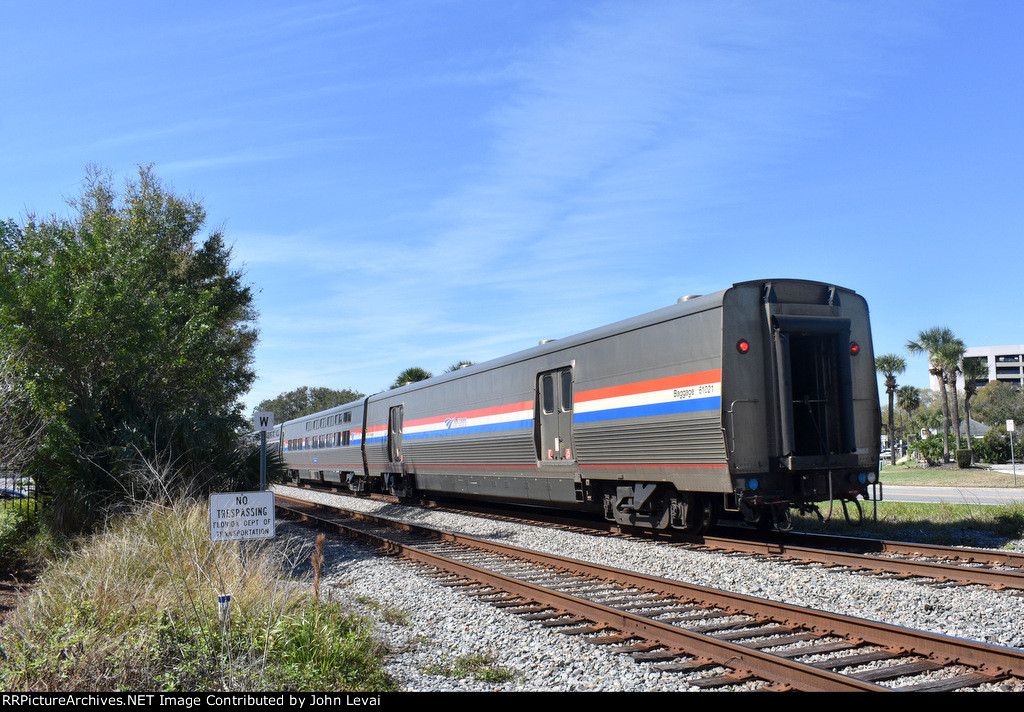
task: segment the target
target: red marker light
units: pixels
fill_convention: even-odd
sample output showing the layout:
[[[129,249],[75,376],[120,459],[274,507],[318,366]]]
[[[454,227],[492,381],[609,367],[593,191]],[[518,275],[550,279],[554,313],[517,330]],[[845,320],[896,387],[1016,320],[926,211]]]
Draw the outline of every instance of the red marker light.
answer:
[[[742,354],[746,354],[749,350],[750,347],[747,341],[741,339],[737,344],[737,350]]]
[[[850,350],[851,355],[856,356],[859,352],[860,348],[858,344],[856,343],[851,343]]]

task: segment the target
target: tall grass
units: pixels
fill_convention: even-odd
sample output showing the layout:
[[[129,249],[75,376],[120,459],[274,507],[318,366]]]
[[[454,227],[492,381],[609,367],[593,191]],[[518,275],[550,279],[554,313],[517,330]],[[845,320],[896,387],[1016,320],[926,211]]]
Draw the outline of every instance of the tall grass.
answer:
[[[917,503],[886,501],[878,503],[861,502],[864,517],[859,526],[849,526],[839,509],[830,521],[822,522],[812,515],[794,516],[795,528],[799,530],[846,534],[869,534],[885,538],[917,540],[937,544],[968,546],[999,546],[1024,540],[1024,502],[1001,505],[984,505],[968,501],[956,503]],[[858,521],[851,505],[851,516]]]
[[[372,639],[369,628],[335,602],[310,598],[308,581],[290,576],[313,545],[298,541],[211,543],[208,510],[204,504],[182,503],[172,507],[146,505],[117,521],[45,570],[31,596],[0,631],[0,688],[7,690],[68,691],[149,690],[324,690],[383,691],[393,687],[380,668],[383,651]],[[223,625],[218,613],[217,596],[231,594],[231,616]]]

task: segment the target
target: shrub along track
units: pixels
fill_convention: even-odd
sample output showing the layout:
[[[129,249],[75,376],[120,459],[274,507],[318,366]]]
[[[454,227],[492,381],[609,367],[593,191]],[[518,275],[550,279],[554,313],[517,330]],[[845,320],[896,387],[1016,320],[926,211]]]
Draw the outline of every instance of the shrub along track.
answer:
[[[658,661],[660,668],[695,676],[690,684],[699,687],[725,687],[759,682],[764,689],[827,690],[951,690],[1003,682],[1013,690],[1024,676],[1024,651],[901,628],[548,555],[360,513],[311,504],[278,495],[277,504],[282,513],[365,540],[385,552],[413,561],[438,581],[548,627],[554,627],[643,660]]]

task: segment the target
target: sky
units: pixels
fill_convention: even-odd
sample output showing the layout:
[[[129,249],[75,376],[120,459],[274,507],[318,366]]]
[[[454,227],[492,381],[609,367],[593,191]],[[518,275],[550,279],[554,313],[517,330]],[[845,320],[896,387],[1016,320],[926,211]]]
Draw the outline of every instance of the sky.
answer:
[[[1024,344],[1024,44],[1024,3],[1013,0],[807,0],[559,0],[220,1],[212,3],[0,0],[0,219],[72,214],[65,201],[78,194],[90,164],[111,172],[119,185],[147,164],[169,189],[203,201],[210,231],[224,230],[236,266],[256,292],[260,337],[247,407],[305,385],[378,393],[410,365],[437,373],[462,360],[480,362],[672,304],[682,295],[716,292],[744,280],[809,278],[853,289],[869,301],[875,354],[896,353],[908,361],[899,385],[929,386],[925,359],[904,348],[922,329],[947,325],[969,346]]]

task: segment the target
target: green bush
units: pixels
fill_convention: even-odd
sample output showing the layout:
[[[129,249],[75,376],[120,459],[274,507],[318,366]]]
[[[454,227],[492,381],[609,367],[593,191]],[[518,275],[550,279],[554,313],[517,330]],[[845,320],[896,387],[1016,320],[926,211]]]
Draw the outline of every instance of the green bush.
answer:
[[[34,558],[31,543],[39,531],[39,518],[35,503],[28,499],[7,501],[0,504],[0,570],[7,569],[12,570]]]
[[[983,461],[990,463],[1009,463],[1011,459],[1011,451],[1010,447],[1011,441],[1010,435],[1003,424],[999,424],[988,431],[980,441],[981,445],[975,447],[975,452],[984,452]],[[1016,461],[1024,461],[1024,433],[1014,432],[1012,440]]]
[[[972,440],[971,445],[974,452],[976,461],[991,464],[999,463],[999,452],[989,441],[983,438]]]
[[[928,463],[932,465],[943,462],[944,448],[942,438],[938,436],[931,436],[915,443],[914,448]]]
[[[972,451],[969,449],[959,449],[955,451],[955,457],[957,465],[960,469],[965,469],[970,467],[972,462]]]
[[[37,580],[33,593],[5,623],[0,641],[0,689],[7,691],[145,691],[333,690],[382,692],[395,689],[383,670],[384,650],[373,640],[369,627],[335,601],[316,600],[291,572],[309,553],[309,542],[294,539],[269,542],[211,543],[208,508],[201,503],[170,507],[148,506],[124,517],[78,547],[74,554],[49,565]],[[216,599],[219,593],[231,593],[231,618],[221,622]]]

